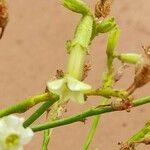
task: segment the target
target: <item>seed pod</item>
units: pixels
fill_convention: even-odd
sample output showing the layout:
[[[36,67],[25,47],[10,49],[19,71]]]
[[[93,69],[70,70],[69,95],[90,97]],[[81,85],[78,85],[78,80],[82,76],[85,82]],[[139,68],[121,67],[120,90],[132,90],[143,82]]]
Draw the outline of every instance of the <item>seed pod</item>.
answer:
[[[121,146],[119,150],[135,150],[135,148],[133,144],[126,143],[120,142],[117,144]]]
[[[141,61],[140,62],[136,67],[135,70],[135,75],[133,84],[126,90],[130,93],[128,94],[132,94],[136,89],[141,87],[148,83],[149,81],[150,83],[150,46],[146,46],[148,47],[143,47],[144,51],[145,51],[145,55],[143,56],[143,60]]]
[[[0,38],[2,38],[4,31],[8,22],[8,12],[7,1],[5,0],[0,0],[0,27],[1,29]]]
[[[95,6],[95,15],[97,18],[104,17],[104,18],[108,16],[111,10],[111,7],[113,0],[99,0]]]

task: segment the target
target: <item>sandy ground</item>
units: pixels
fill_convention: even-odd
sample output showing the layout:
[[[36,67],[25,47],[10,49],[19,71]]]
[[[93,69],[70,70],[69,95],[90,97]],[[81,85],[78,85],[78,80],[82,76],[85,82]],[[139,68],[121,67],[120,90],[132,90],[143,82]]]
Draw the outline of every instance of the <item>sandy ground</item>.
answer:
[[[65,69],[67,62],[67,55],[64,46],[65,41],[72,38],[74,29],[80,16],[69,11],[60,6],[59,1],[51,0],[48,1],[44,0],[14,0],[9,2],[10,16],[10,20],[3,38],[0,42],[0,97],[1,101],[0,106],[2,108],[19,101],[29,96],[42,93],[45,88],[46,81],[54,76],[56,69]],[[116,0],[113,8],[112,15],[115,15],[118,23],[122,31],[120,41],[117,49],[122,52],[135,52],[142,53],[141,45],[148,44],[150,41],[149,37],[150,35],[150,27],[149,29],[150,20],[149,15],[150,11],[149,9],[150,1],[140,0],[133,1],[127,0]],[[103,150],[118,150],[118,141],[125,141],[134,133],[143,126],[146,121],[149,120],[149,104],[132,110],[131,113],[122,112],[106,114],[102,118],[101,126],[99,126],[94,140],[89,149],[93,150],[96,146]],[[88,119],[86,124],[81,123],[77,123],[55,129],[48,149],[55,150],[80,150],[84,141],[90,126],[92,120]],[[105,63],[106,58],[105,53],[106,41],[106,36],[102,36],[95,39],[92,46],[90,48],[90,55],[88,59],[91,61],[92,69],[86,83],[91,83],[95,87],[99,86],[101,82],[102,72],[105,68],[106,64]],[[93,106],[99,103],[99,99],[93,97],[89,99],[86,105],[82,106],[72,103],[68,105],[68,114],[72,114],[83,110],[92,105]],[[117,87],[127,88],[133,79],[133,70],[132,68],[125,71],[125,77],[118,83]],[[25,149],[29,150],[33,149],[40,150],[42,134],[38,133],[33,140]],[[150,84],[138,90],[134,95],[136,98],[143,96],[149,95]],[[136,150],[149,150],[150,148],[143,145]],[[87,0],[89,4],[93,7],[96,1],[97,0]],[[44,118],[35,123],[43,122],[45,116],[42,117]],[[33,112],[31,109],[26,115],[27,116]]]

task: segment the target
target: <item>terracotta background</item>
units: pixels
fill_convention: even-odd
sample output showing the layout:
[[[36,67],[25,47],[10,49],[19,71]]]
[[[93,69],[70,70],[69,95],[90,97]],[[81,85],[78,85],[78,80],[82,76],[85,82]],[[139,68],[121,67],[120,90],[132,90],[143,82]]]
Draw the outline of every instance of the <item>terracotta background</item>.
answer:
[[[3,38],[0,42],[0,101],[1,99],[0,107],[2,108],[15,103],[29,96],[42,93],[45,88],[46,81],[54,76],[56,69],[65,69],[67,62],[67,55],[64,46],[65,41],[72,38],[74,29],[80,17],[79,15],[71,12],[62,7],[59,3],[59,1],[51,0],[14,0],[9,2],[10,20]],[[149,44],[150,28],[149,29],[150,20],[149,16],[150,12],[149,7],[150,1],[140,0],[133,1],[129,0],[115,0],[112,12],[112,15],[115,15],[118,23],[122,31],[118,47],[118,50],[124,52],[135,52],[142,53],[141,45]],[[145,122],[150,119],[150,115],[149,104],[138,108],[133,109],[131,113],[122,112],[116,113],[112,113],[102,116],[102,121],[101,126],[99,126],[95,137],[89,149],[94,150],[95,146],[103,150],[118,150],[118,141],[124,141],[144,125]],[[51,150],[80,150],[87,134],[91,121],[89,118],[85,126],[83,123],[76,123],[67,126],[56,128],[54,131],[51,142],[49,146]],[[100,80],[106,65],[105,62],[106,58],[105,53],[106,41],[106,35],[96,38],[90,48],[90,56],[87,58],[91,61],[92,69],[86,82],[91,84],[95,87],[99,86],[101,82]],[[93,106],[99,103],[99,98],[91,97],[85,106],[80,106],[74,103],[70,103],[68,106],[68,113],[65,115],[76,113],[86,109],[90,106]],[[125,71],[125,75],[117,85],[117,87],[126,88],[129,86],[133,79],[134,68],[130,68]],[[38,133],[33,140],[25,149],[29,150],[33,149],[40,150],[42,134]],[[138,90],[134,93],[135,98],[143,96],[148,96],[149,94],[150,84]],[[150,147],[141,145],[137,150],[148,150]],[[86,0],[93,7],[97,0]],[[25,115],[27,116],[34,110],[31,110]],[[43,122],[42,119],[35,123]]]

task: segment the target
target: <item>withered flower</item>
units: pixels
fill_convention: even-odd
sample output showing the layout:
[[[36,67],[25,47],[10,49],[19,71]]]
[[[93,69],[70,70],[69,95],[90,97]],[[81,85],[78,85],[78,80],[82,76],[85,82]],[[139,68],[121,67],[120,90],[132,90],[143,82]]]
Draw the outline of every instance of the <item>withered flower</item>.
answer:
[[[89,61],[84,64],[83,73],[81,81],[86,80],[84,79],[88,77],[88,74],[91,69],[91,65]]]
[[[144,49],[145,53],[142,60],[138,63],[135,69],[135,75],[133,84],[127,89],[128,93],[131,94],[138,88],[142,87],[143,86],[149,82],[150,80],[150,46],[144,47],[145,46],[141,47]]]
[[[130,144],[126,142],[127,143],[120,142],[117,144],[121,146],[119,150],[135,150],[135,148],[133,144]]]
[[[99,0],[95,6],[95,16],[98,18],[103,17],[104,18],[108,16],[111,10],[111,7],[113,0]]]
[[[4,31],[8,22],[8,12],[7,1],[5,0],[0,0],[0,27],[1,29],[0,38],[2,38]]]

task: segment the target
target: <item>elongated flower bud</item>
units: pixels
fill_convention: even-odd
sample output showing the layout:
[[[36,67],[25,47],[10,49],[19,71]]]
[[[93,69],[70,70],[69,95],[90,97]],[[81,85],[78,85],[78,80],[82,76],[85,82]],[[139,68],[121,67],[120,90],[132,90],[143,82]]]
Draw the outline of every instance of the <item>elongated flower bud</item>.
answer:
[[[91,14],[89,7],[81,0],[63,0],[62,2],[63,6],[64,6],[72,11],[76,12],[77,13],[84,14],[82,15]]]
[[[0,38],[2,38],[5,28],[8,22],[8,11],[7,4],[6,0],[0,0],[0,28],[2,28],[0,35]]]
[[[127,53],[125,54],[120,54],[118,57],[121,61],[132,64],[136,64],[142,59],[142,55],[131,53]]]
[[[113,55],[115,47],[116,47],[120,33],[120,31],[118,27],[114,28],[110,33],[108,38],[107,49],[107,54],[109,55]]]
[[[97,29],[96,33],[97,31],[97,34],[100,33],[105,33],[111,31],[116,25],[116,23],[114,17],[109,17],[107,18],[102,21],[98,23],[97,24],[96,31]]]

